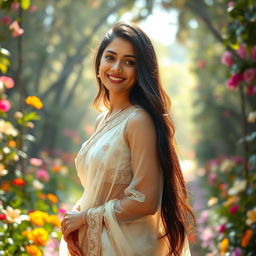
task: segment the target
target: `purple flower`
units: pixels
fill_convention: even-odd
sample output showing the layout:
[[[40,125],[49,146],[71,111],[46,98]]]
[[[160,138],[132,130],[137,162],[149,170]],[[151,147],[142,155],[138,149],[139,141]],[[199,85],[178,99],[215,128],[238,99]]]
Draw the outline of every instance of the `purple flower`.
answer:
[[[238,247],[236,248],[235,248],[231,255],[232,256],[241,256],[242,254],[242,250]]]

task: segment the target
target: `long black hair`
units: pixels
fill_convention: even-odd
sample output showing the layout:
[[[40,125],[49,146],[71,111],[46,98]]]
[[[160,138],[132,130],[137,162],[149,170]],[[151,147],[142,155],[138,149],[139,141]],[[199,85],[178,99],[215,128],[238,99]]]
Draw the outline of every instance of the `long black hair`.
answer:
[[[117,22],[113,27],[105,36],[99,47],[96,57],[95,64],[95,70],[99,88],[98,93],[94,101],[96,108],[102,102],[109,108],[109,93],[108,91],[97,76],[99,69],[101,58],[104,51],[108,44],[115,38],[121,38],[130,42],[133,46],[135,50],[137,79],[136,83],[131,90],[129,95],[131,104],[140,105],[144,110],[148,112],[154,124],[156,130],[158,155],[164,179],[162,202],[161,209],[161,216],[163,224],[165,228],[165,232],[162,236],[167,238],[169,245],[169,255],[180,256],[184,244],[186,235],[190,227],[191,220],[195,220],[191,207],[189,206],[187,193],[184,180],[175,149],[174,136],[175,129],[169,114],[170,108],[170,99],[164,90],[161,85],[157,60],[155,52],[151,42],[147,35],[135,24],[121,22]]]

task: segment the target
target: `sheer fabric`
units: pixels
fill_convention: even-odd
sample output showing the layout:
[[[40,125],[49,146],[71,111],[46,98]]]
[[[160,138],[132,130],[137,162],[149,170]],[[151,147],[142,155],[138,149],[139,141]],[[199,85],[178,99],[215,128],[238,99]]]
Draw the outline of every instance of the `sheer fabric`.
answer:
[[[163,232],[160,213],[163,184],[161,172],[156,150],[156,136],[154,126],[148,114],[138,106],[132,106],[109,119],[106,119],[107,112],[102,114],[100,122],[95,132],[82,146],[75,160],[78,175],[85,192],[74,207],[80,206],[80,210],[86,210],[86,217],[87,227],[83,226],[78,230],[79,247],[84,256],[154,256],[166,255],[167,247],[165,239],[160,239]],[[69,256],[65,241],[61,240],[60,256]],[[187,240],[182,255],[191,256]]]

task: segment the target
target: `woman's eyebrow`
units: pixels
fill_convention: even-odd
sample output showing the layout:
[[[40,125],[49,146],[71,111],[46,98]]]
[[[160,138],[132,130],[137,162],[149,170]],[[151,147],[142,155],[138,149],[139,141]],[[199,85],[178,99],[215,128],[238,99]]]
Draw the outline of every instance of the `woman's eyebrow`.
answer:
[[[106,50],[106,52],[108,52],[114,55],[117,55],[117,53],[111,50]],[[133,55],[126,54],[128,55],[124,55],[124,57],[128,57],[137,58]]]

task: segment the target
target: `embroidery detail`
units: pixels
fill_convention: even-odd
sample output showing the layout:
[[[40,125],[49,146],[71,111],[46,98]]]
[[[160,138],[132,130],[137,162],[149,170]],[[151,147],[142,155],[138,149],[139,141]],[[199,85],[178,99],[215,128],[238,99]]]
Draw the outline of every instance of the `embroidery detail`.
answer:
[[[132,180],[133,176],[133,174],[131,170],[118,170],[118,173],[116,170],[110,169],[112,170],[108,170],[106,174],[107,175],[106,180],[106,182],[110,183],[121,184],[130,184]]]
[[[88,246],[88,256],[100,256],[101,252],[101,238],[102,224],[104,207],[100,205],[100,207],[89,209],[87,212],[86,220],[87,222],[87,228]]]

